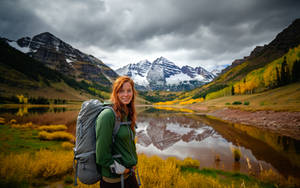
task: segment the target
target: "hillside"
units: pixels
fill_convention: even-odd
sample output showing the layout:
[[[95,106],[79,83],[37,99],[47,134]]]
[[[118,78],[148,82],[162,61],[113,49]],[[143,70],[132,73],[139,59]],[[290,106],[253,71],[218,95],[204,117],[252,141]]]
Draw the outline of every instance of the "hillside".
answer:
[[[226,69],[213,81],[205,85],[190,92],[186,92],[178,98],[181,99],[188,97],[192,97],[193,99],[202,98],[209,99],[239,94],[256,93],[289,84],[298,80],[299,78],[299,71],[300,49],[300,19],[296,19],[291,25],[276,36],[276,38],[267,45],[255,48],[249,56],[241,60],[234,61],[232,65]]]
[[[252,94],[238,95],[230,96],[226,96],[214,99],[204,101],[200,105],[195,103],[188,106],[190,108],[202,110],[212,111],[225,108],[231,108],[244,110],[249,111],[265,110],[280,111],[296,111],[300,112],[300,82],[296,82],[288,85],[266,91],[260,93]],[[232,105],[236,101],[242,102],[240,105]],[[244,105],[245,101],[249,103],[248,105]]]
[[[110,86],[113,81],[118,75],[111,68],[106,65],[99,59],[91,55],[84,53],[50,33],[49,32],[45,32],[34,36],[32,38],[28,37],[24,37],[19,39],[15,41],[14,40],[6,39],[5,40],[9,45],[15,48],[28,55],[34,59],[42,63],[48,67],[59,72],[65,76],[73,78],[77,81],[81,81],[83,80],[89,83],[95,83],[105,87]]]
[[[88,83],[84,81],[78,82],[73,79],[47,67],[42,63],[15,49],[10,46],[4,41],[0,40],[0,79],[1,91],[0,89],[1,103],[11,103],[16,97],[16,95],[23,95],[29,98],[35,98],[42,97],[50,99],[80,100],[85,100],[92,96],[102,98],[107,98],[107,93],[110,89],[99,85]]]

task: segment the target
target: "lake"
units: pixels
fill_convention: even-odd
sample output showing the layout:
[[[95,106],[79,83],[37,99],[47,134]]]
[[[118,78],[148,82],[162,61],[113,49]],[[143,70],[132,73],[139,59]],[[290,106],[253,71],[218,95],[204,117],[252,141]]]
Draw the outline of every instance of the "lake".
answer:
[[[296,140],[292,138],[269,132],[250,126],[238,124],[231,124],[210,118],[202,114],[192,113],[188,110],[179,112],[148,107],[138,107],[137,136],[137,149],[138,153],[143,153],[149,156],[156,155],[163,158],[172,157],[176,157],[182,159],[189,157],[200,161],[200,168],[213,168],[237,172],[257,174],[263,169],[271,169],[280,173],[286,176],[291,175],[299,178],[300,166],[300,140]],[[76,121],[80,106],[66,106],[56,107],[24,107],[26,106],[0,108],[0,117],[4,117],[8,120],[15,119],[20,123],[31,122],[38,125],[59,124],[65,124],[68,128],[68,132],[75,134]],[[241,156],[239,163],[234,161],[233,151],[235,148],[240,150]]]

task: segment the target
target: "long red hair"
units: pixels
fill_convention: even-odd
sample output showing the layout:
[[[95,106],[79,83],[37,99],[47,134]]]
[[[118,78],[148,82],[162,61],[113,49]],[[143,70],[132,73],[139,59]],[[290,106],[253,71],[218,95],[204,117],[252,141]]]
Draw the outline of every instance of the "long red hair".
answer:
[[[117,79],[113,84],[113,88],[110,99],[113,104],[113,108],[115,111],[118,117],[122,120],[124,116],[129,116],[130,121],[132,121],[131,126],[131,128],[134,132],[135,121],[136,123],[136,118],[135,99],[137,94],[135,89],[133,80],[130,77],[126,76],[122,76],[118,78]],[[122,104],[118,97],[118,94],[124,83],[125,83],[127,82],[131,85],[133,93],[132,99],[130,103],[126,105]]]

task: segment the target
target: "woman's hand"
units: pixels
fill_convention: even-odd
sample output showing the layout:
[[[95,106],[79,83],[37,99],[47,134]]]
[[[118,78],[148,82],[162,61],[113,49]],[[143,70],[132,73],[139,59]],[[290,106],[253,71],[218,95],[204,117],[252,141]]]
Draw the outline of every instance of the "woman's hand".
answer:
[[[126,174],[130,173],[131,170],[127,168],[126,168],[124,172],[124,174]],[[136,170],[136,166],[133,166],[132,169],[135,170]]]

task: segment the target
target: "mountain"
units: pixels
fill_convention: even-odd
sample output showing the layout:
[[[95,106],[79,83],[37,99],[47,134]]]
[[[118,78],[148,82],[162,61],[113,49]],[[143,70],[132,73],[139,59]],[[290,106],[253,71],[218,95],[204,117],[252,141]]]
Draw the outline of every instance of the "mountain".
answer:
[[[184,66],[181,68],[175,65],[176,64],[163,57],[160,57],[151,63],[147,60],[141,61],[135,64],[130,64],[116,70],[117,73],[121,75],[126,75],[131,77],[137,85],[137,89],[146,90],[168,90],[175,91],[186,90],[190,90],[200,86],[214,79],[215,75],[207,71],[203,67],[198,67],[194,68],[189,66]]]
[[[29,37],[24,37],[14,41],[8,39],[6,40],[9,45],[17,49],[35,59],[43,63],[50,68],[57,71],[78,81],[84,80],[89,82],[93,82],[105,86],[110,86],[113,80],[118,76],[112,69],[105,65],[102,61],[91,55],[86,54],[75,48],[48,32],[46,32],[37,35],[31,38]]]
[[[0,99],[1,103],[19,103],[18,99],[16,99],[16,95],[22,95],[28,99],[37,99],[44,98],[52,100],[66,100],[79,101],[86,100],[92,96],[95,97],[95,92],[91,90],[91,88],[109,92],[109,89],[96,84],[90,84],[84,81],[78,82],[71,78],[55,70],[51,69],[41,62],[34,59],[26,54],[23,53],[7,44],[6,39],[0,38]],[[97,95],[97,97],[104,98],[103,96]]]

